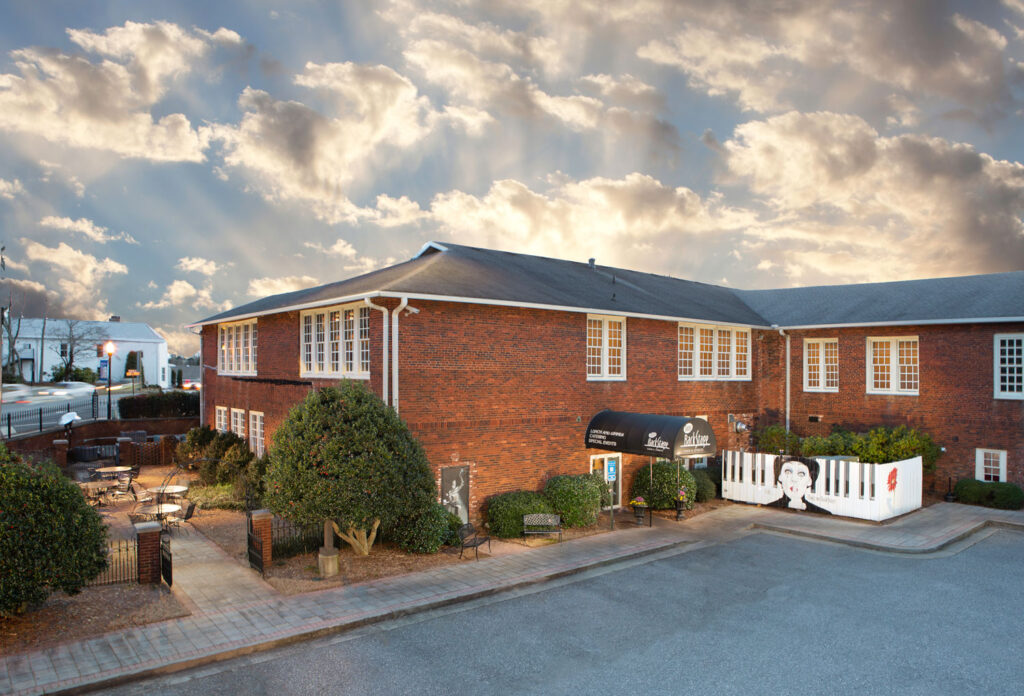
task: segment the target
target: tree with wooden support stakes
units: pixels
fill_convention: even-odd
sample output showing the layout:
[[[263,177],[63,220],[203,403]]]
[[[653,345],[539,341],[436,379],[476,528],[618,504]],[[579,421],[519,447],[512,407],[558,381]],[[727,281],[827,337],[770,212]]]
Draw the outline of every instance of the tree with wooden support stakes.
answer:
[[[276,514],[299,524],[324,523],[324,546],[321,550],[321,574],[337,574],[337,557],[333,542],[335,533],[359,555],[369,554],[381,528],[397,530],[403,522],[417,518],[437,500],[436,484],[425,453],[396,413],[360,383],[345,381],[339,385],[310,392],[302,403],[293,408],[274,436],[266,475],[264,503]]]

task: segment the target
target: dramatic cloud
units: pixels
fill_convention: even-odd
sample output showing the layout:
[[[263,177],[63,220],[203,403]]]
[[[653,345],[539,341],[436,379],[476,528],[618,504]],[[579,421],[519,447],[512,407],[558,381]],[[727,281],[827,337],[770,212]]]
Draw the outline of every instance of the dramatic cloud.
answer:
[[[189,282],[178,279],[168,285],[163,295],[159,301],[152,301],[138,304],[145,309],[158,309],[186,305],[198,310],[209,309],[227,309],[230,305],[226,303],[215,303],[212,298],[212,285],[208,284],[199,290]]]
[[[753,121],[737,127],[733,138],[723,144],[729,173],[758,196],[776,216],[770,223],[752,227],[748,236],[786,243],[775,251],[779,263],[793,268],[795,258],[808,270],[817,267],[831,254],[829,265],[851,276],[853,266],[876,277],[881,256],[893,262],[884,271],[902,277],[1024,269],[1024,165],[995,159],[964,144],[916,135],[882,137],[859,117],[822,112],[811,114],[793,112],[762,121]]]
[[[214,261],[198,257],[182,257],[176,265],[176,268],[188,272],[196,272],[208,276],[212,276],[224,268],[224,264],[219,264]]]
[[[105,319],[107,312],[107,305],[102,288],[102,282],[106,277],[116,274],[125,274],[129,271],[126,266],[109,258],[100,259],[88,254],[77,250],[62,242],[56,247],[52,248],[28,239],[22,239],[26,259],[33,262],[48,264],[61,273],[57,285],[62,293],[60,301],[67,311],[77,318],[84,319]]]
[[[338,63],[321,65],[308,62],[303,73],[295,76],[295,84],[317,90],[334,107],[328,116],[300,102],[276,100],[264,91],[247,88],[239,98],[239,106],[245,113],[239,126],[217,126],[213,136],[223,142],[225,165],[238,169],[251,179],[268,200],[310,204],[315,215],[328,222],[354,221],[373,212],[362,210],[349,199],[349,187],[376,170],[392,168],[429,133],[438,116],[425,97],[420,96],[412,82],[387,66]]]
[[[270,277],[257,278],[250,281],[247,292],[251,296],[261,297],[279,294],[315,286],[319,283],[314,277],[304,276],[291,276],[274,278]]]
[[[185,114],[173,113],[154,118],[152,109],[165,96],[171,82],[188,72],[207,51],[210,41],[165,21],[148,24],[127,22],[123,27],[112,27],[102,34],[76,29],[67,30],[71,40],[85,51],[103,57],[100,62],[50,49],[28,48],[11,52],[19,74],[0,74],[0,130],[34,135],[56,143],[109,151],[121,156],[161,161],[203,161],[206,142],[204,131],[193,130]]]
[[[111,241],[124,241],[131,244],[138,244],[137,240],[125,232],[115,235],[107,235],[107,228],[100,226],[85,218],[75,220],[65,217],[48,216],[39,221],[41,226],[57,230],[79,233],[95,242],[104,243]]]
[[[179,326],[160,325],[156,326],[151,325],[157,332],[167,340],[169,353],[173,355],[177,355],[189,357],[199,352],[199,337],[187,329],[184,329]]]
[[[0,178],[0,198],[12,200],[16,195],[24,193],[24,189],[20,181],[16,179],[10,181]]]
[[[70,316],[64,308],[61,296],[55,291],[46,288],[43,284],[30,280],[5,278],[0,280],[0,297],[4,297],[4,305],[10,300],[12,313],[15,317],[19,316],[33,318],[45,316],[59,318]]]

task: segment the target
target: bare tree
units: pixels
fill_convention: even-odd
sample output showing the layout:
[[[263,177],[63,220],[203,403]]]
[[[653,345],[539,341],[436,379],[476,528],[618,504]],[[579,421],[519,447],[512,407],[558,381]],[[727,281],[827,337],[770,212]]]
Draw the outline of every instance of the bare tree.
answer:
[[[73,319],[55,320],[51,338],[52,344],[50,349],[59,357],[65,376],[69,375],[74,368],[75,360],[84,354],[96,349],[97,344],[102,343],[107,337],[106,333],[94,323]]]
[[[4,369],[9,371],[13,374],[13,368],[17,361],[20,363],[20,355],[17,350],[16,343],[20,333],[21,321],[20,313],[15,321],[13,314],[13,290],[9,294],[9,300],[6,309],[2,314],[2,319],[3,329],[6,333],[8,346],[7,359]]]

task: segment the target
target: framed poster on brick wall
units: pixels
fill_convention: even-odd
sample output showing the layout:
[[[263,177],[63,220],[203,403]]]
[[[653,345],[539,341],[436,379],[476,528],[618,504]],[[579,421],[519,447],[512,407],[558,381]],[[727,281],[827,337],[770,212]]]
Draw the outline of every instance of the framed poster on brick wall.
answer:
[[[445,508],[460,518],[463,523],[468,522],[469,499],[469,466],[441,467],[441,501]]]

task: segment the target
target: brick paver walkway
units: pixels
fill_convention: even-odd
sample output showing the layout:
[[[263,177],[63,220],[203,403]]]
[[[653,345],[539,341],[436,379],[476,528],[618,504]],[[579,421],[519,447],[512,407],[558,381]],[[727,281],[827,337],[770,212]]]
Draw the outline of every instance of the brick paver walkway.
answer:
[[[884,550],[921,553],[936,550],[992,523],[1024,530],[1024,512],[1007,512],[950,504],[939,504],[883,525],[739,505],[724,507],[680,524],[661,520],[652,528],[637,528],[541,547],[526,552],[290,597],[280,597],[256,575],[225,556],[195,532],[174,538],[176,590],[189,594],[193,615],[117,632],[53,648],[0,658],[0,694],[71,692],[161,671],[180,669],[252,650],[256,650],[490,594],[654,552],[726,542],[760,528]],[[219,586],[237,584],[239,590]]]

